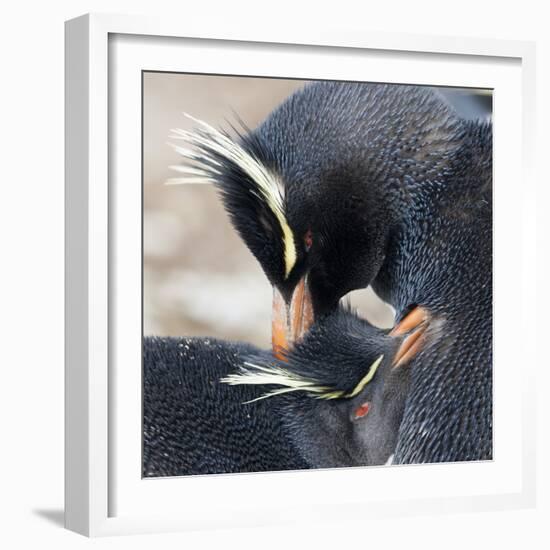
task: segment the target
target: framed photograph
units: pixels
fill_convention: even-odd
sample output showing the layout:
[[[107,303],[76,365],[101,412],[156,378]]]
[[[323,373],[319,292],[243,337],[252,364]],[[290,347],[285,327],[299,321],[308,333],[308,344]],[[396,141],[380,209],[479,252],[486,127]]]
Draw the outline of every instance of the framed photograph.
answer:
[[[534,47],[531,43],[372,33],[278,31],[275,37],[258,28],[245,33],[219,28],[192,28],[170,20],[104,15],[88,15],[66,22],[66,528],[91,536],[323,520],[527,507],[534,505],[535,489],[533,301],[527,266],[535,252],[528,242],[534,185],[531,179],[533,127]]]

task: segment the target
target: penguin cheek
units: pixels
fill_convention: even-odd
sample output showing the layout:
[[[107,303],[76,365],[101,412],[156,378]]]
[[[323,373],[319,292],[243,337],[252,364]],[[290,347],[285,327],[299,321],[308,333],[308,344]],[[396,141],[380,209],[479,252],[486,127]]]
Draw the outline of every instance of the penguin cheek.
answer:
[[[353,416],[355,420],[366,417],[369,412],[371,407],[371,403],[369,402],[365,402],[356,408]]]

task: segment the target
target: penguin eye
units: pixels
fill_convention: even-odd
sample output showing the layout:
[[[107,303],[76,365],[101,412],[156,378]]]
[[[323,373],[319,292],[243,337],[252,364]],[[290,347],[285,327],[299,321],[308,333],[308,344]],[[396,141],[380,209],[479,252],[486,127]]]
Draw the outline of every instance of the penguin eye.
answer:
[[[309,252],[313,244],[313,236],[311,230],[309,229],[306,233],[304,237],[304,244],[306,252]]]
[[[354,417],[356,419],[362,418],[368,414],[370,407],[370,402],[365,402],[356,409]]]

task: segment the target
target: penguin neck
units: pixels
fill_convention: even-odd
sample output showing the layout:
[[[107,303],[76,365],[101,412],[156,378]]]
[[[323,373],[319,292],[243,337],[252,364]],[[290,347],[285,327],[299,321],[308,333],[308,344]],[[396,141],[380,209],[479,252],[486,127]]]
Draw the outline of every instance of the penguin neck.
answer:
[[[417,162],[410,176],[404,172],[409,160],[402,156],[387,156],[373,151],[358,161],[360,154],[356,147],[348,147],[331,165],[330,169],[316,175],[311,172],[307,173],[307,181],[288,173],[288,181],[292,182],[288,189],[288,218],[297,235],[304,235],[309,228],[328,241],[329,257],[350,258],[344,269],[345,277],[338,279],[338,273],[329,273],[325,279],[336,281],[334,303],[346,292],[372,284],[377,293],[396,308],[407,307],[400,301],[415,298],[417,286],[402,284],[407,275],[402,266],[403,236],[408,232],[414,237],[422,232],[426,217],[433,217],[438,207],[438,188],[445,184],[448,168],[440,158],[433,160],[429,158]],[[324,288],[315,292],[326,300],[330,293]],[[408,242],[413,243],[410,234]],[[411,247],[410,254],[416,254]],[[402,293],[403,288],[410,292]]]
[[[418,293],[422,290],[418,283],[405,268],[404,261],[420,252],[416,247],[421,236],[426,232],[431,220],[437,217],[440,206],[440,191],[447,186],[452,174],[452,159],[427,157],[413,164],[403,152],[396,156],[377,155],[367,156],[361,170],[355,165],[355,173],[340,168],[339,173],[347,174],[346,183],[340,187],[351,200],[359,200],[362,209],[361,218],[357,220],[345,215],[340,217],[358,228],[362,226],[369,243],[369,268],[372,268],[371,283],[375,292],[399,311],[409,305],[406,301],[413,301],[419,298]],[[429,257],[418,259],[425,260],[429,263]]]
[[[433,184],[429,182],[421,184],[391,181],[389,185],[381,209],[383,213],[381,219],[387,220],[385,228],[384,251],[375,255],[383,258],[371,283],[374,291],[385,301],[389,303],[398,311],[407,306],[404,302],[409,301],[414,302],[418,298],[417,294],[418,286],[410,280],[412,275],[405,267],[405,262],[409,263],[413,257],[421,252],[417,246],[417,238],[425,232],[426,228],[436,209],[433,203]],[[405,288],[405,293],[401,292]]]
[[[465,125],[463,133],[457,135],[453,152],[421,174],[408,176],[391,192],[398,198],[394,224],[389,235],[384,261],[371,285],[379,296],[394,307],[398,315],[411,304],[421,304],[443,311],[455,304],[464,294],[461,289],[467,287],[478,296],[477,304],[490,300],[492,244],[492,169],[491,144],[492,136],[490,124],[476,122]],[[460,307],[473,307],[471,300]]]
[[[323,222],[328,240],[339,241],[338,254],[341,258],[354,257],[353,271],[362,270],[362,277],[357,276],[342,282],[333,277],[339,292],[352,290],[373,284],[375,290],[395,307],[410,294],[412,299],[414,292],[404,293],[404,268],[400,254],[415,255],[415,249],[404,250],[399,239],[407,232],[420,232],[427,217],[431,218],[437,212],[441,189],[451,180],[467,131],[465,124],[433,93],[410,87],[364,86],[348,84],[324,84],[308,87],[285,103],[258,129],[256,134],[263,147],[258,156],[265,156],[266,164],[274,168],[284,185],[287,218],[291,227],[297,229],[298,239],[304,234],[311,219]],[[399,286],[399,297],[394,293]]]

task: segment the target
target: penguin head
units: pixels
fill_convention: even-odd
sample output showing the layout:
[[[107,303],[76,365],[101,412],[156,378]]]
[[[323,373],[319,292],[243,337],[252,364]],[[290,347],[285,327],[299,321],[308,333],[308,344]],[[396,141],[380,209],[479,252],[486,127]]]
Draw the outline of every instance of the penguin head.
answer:
[[[370,208],[365,208],[365,198],[361,186],[360,169],[333,164],[329,172],[283,176],[281,168],[281,148],[277,149],[278,137],[270,135],[271,121],[253,132],[241,133],[237,140],[199,120],[193,119],[197,125],[194,131],[175,130],[174,138],[182,139],[193,146],[193,150],[175,145],[177,151],[194,165],[174,166],[184,176],[172,179],[174,183],[209,181],[217,187],[233,225],[258,261],[273,287],[273,348],[279,356],[295,341],[299,340],[315,320],[334,310],[342,296],[353,289],[366,287],[382,263],[387,232],[379,229],[387,226],[384,212],[371,197]],[[285,121],[277,121],[277,134],[284,134]],[[315,161],[314,152],[302,154]]]
[[[302,457],[313,467],[319,468],[345,466],[377,465],[386,463],[394,450],[408,390],[410,374],[408,366],[395,366],[395,357],[401,343],[401,339],[371,325],[348,310],[340,308],[314,324],[301,341],[292,346],[287,353],[284,361],[253,357],[242,367],[241,371],[222,380],[230,384],[258,384],[266,386],[266,393],[259,398],[278,399],[278,410],[289,435]]]
[[[381,270],[391,238],[400,218],[402,205],[418,187],[411,184],[405,192],[400,186],[407,177],[433,177],[439,168],[433,164],[449,152],[454,119],[442,102],[421,88],[358,83],[319,82],[307,85],[276,108],[259,127],[252,131],[238,131],[237,139],[198,120],[194,132],[176,130],[174,137],[191,145],[192,149],[175,147],[192,165],[174,167],[185,175],[174,181],[210,181],[217,186],[233,224],[262,267],[274,290],[273,317],[273,350],[278,353],[300,338],[314,321],[337,307],[340,299],[351,290],[368,287]]]

